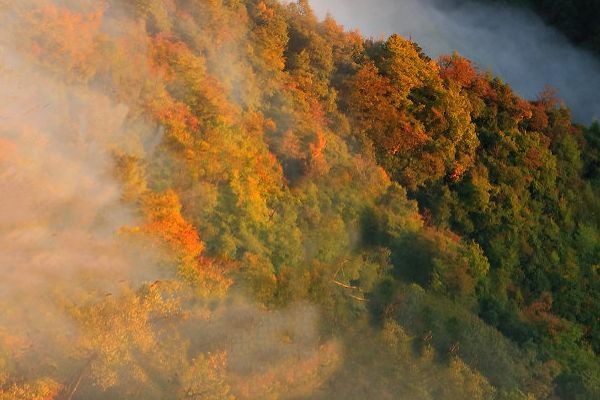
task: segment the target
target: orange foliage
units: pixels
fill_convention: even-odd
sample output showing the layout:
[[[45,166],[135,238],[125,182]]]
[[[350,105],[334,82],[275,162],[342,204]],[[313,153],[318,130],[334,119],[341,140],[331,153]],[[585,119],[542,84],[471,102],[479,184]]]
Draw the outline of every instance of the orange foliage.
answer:
[[[16,150],[16,144],[13,142],[3,138],[0,138],[0,161],[1,161],[10,157]]]
[[[25,35],[30,40],[30,44],[33,55],[43,64],[59,72],[68,71],[70,79],[84,82],[90,79],[96,71],[96,61],[98,56],[97,45],[99,30],[103,15],[102,8],[92,13],[84,15],[57,6],[52,3],[40,9],[27,15],[31,25]]]
[[[460,180],[466,171],[466,168],[462,165],[457,165],[454,169],[452,173],[450,174],[450,178],[451,180],[456,182],[456,181]]]
[[[318,130],[315,134],[316,138],[315,142],[309,144],[310,158],[310,168],[311,172],[317,176],[321,176],[327,173],[329,169],[326,159],[323,153],[326,146],[326,139],[323,133]]]
[[[452,55],[447,55],[440,57],[439,61],[440,69],[440,75],[443,79],[452,80],[460,84],[465,87],[469,87],[476,80],[478,75],[476,71],[473,67],[472,62],[462,57],[456,53]]]
[[[288,40],[287,29],[285,22],[281,17],[277,16],[274,9],[270,7],[263,1],[260,1],[254,11],[257,26],[253,29],[256,39],[257,46],[261,54],[260,59],[265,62],[266,66],[271,69],[279,70],[283,70],[285,66],[285,61],[284,54]]]
[[[150,111],[161,124],[165,127],[168,137],[174,140],[181,145],[187,148],[193,145],[195,135],[199,133],[199,121],[192,113],[188,105],[177,101],[171,98],[167,93],[163,92],[162,96],[153,98],[148,105]]]
[[[266,371],[247,376],[235,375],[231,377],[233,391],[239,399],[255,399],[273,395],[277,398],[282,395],[293,397],[307,395],[311,393],[324,382],[340,361],[339,346],[334,342],[329,342],[320,346],[318,350],[302,359],[286,359],[273,366]]]
[[[322,26],[328,34],[332,35],[341,36],[345,35],[344,27],[336,22],[334,18],[330,15],[328,13],[322,23]],[[350,36],[351,34],[352,33],[348,34]]]
[[[546,108],[542,102],[536,102],[532,104],[531,112],[532,110],[531,124],[531,128],[536,131],[540,132],[545,130],[549,125],[549,120],[548,115],[546,112]]]
[[[394,155],[406,150],[415,148],[427,140],[425,133],[413,127],[406,115],[399,110],[402,101],[401,96],[395,93],[389,79],[380,75],[374,64],[366,64],[351,81],[351,95],[349,107],[355,116],[358,130],[364,132],[369,131],[377,135],[375,141],[390,153]]]
[[[202,22],[201,30],[195,40],[201,49],[212,53],[211,56],[217,57],[219,53],[232,44],[238,43],[247,33],[247,28],[248,18],[246,8],[242,6],[241,2],[226,2],[222,0],[209,0],[207,1],[178,1],[178,13],[190,16],[193,20]],[[229,3],[226,7],[223,3]]]
[[[146,216],[148,222],[144,227],[144,231],[151,234],[159,237],[171,246],[176,253],[183,257],[189,257],[194,258],[200,255],[204,247],[195,229],[185,220],[181,214],[181,205],[177,195],[173,190],[169,190],[160,194],[148,194],[143,201],[143,210]]]
[[[153,39],[151,55],[151,69],[162,76],[167,85],[167,92],[178,101],[182,101],[188,105],[191,112],[198,118],[223,121],[227,124],[231,124],[239,112],[228,100],[225,88],[220,84],[219,80],[208,73],[204,59],[194,54],[185,43],[175,40],[167,34],[159,34]]]
[[[527,120],[531,119],[533,115],[532,110],[531,104],[527,101],[523,99],[519,98],[515,101],[512,111],[511,109],[514,120],[517,122],[521,122],[523,120]]]
[[[8,351],[11,355],[13,357],[18,360],[24,353],[25,355],[27,349],[33,347],[34,345],[31,340],[31,338],[27,338],[23,336],[17,335],[11,332],[5,332],[4,330],[0,330],[0,348],[4,351]],[[0,378],[2,374],[0,371]]]
[[[209,258],[201,256],[204,246],[195,228],[182,217],[181,206],[178,195],[172,190],[168,190],[162,193],[148,193],[143,200],[142,209],[146,217],[147,223],[142,227],[142,231],[166,243],[179,260],[179,274],[187,281],[193,283],[201,295],[206,296],[216,295],[223,296],[233,281],[226,277],[224,268]]]

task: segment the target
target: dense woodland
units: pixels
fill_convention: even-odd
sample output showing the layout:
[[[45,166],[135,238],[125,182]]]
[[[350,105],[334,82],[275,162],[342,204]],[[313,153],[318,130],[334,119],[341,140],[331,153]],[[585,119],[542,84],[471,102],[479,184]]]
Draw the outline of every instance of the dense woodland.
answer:
[[[578,126],[550,88],[530,102],[515,94],[508,83],[476,68],[457,53],[433,61],[413,42],[396,35],[377,41],[343,29],[331,17],[319,22],[306,0],[286,4],[273,0],[25,0],[0,2],[0,21],[17,58],[63,90],[88,91],[127,108],[123,129],[131,146],[107,145],[123,204],[135,210],[138,223],[124,222],[116,235],[124,245],[159,253],[160,278],[120,284],[110,295],[66,285],[50,296],[65,325],[49,323],[34,333],[17,305],[3,299],[0,318],[0,400],[103,399],[474,399],[523,400],[600,398],[600,137],[600,125]],[[4,146],[16,140],[1,130]]]

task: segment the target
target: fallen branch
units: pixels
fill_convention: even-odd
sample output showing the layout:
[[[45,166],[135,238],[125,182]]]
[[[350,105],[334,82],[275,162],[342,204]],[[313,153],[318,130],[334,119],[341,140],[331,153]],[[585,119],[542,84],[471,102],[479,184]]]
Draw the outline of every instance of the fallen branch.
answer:
[[[361,288],[354,286],[346,284],[345,284],[334,279],[332,282],[341,287],[346,289],[355,290],[359,292],[362,292]],[[350,297],[358,301],[364,302],[368,302],[369,300],[363,297],[354,295],[353,294],[349,294]]]
[[[345,284],[334,279],[333,282],[334,283],[339,286],[347,289],[358,290],[356,291],[362,292],[361,288],[357,287],[358,286],[353,286]]]
[[[369,302],[369,299],[366,299],[366,298],[353,295],[348,295],[352,298],[358,301],[365,302]]]

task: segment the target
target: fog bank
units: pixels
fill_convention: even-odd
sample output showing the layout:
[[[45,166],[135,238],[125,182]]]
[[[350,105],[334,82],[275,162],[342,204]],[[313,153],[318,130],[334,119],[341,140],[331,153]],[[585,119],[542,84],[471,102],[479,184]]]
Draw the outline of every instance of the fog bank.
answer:
[[[546,25],[533,13],[515,8],[481,5],[466,1],[414,0],[312,0],[311,4],[318,16],[324,17],[328,12],[349,30],[358,29],[364,34],[378,38],[395,32],[413,39],[433,58],[456,51],[473,60],[480,68],[498,75],[524,97],[532,99],[548,84],[558,89],[559,95],[572,110],[573,116],[577,121],[588,123],[600,115],[600,62],[590,54],[571,45],[561,33]]]

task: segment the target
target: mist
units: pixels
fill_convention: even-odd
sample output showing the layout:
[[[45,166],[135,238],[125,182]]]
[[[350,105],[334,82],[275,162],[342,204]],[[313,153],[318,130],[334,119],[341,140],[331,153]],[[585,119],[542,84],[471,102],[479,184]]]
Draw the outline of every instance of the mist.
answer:
[[[97,91],[62,82],[36,68],[7,45],[2,47],[0,84],[3,89],[0,95],[0,223],[0,302],[3,311],[0,316],[0,335],[14,335],[28,338],[28,345],[17,344],[9,351],[40,357],[34,362],[39,365],[49,351],[54,360],[62,360],[55,339],[62,337],[72,338],[77,330],[60,303],[74,304],[83,299],[96,298],[119,293],[121,285],[138,286],[143,282],[167,276],[158,270],[156,260],[152,251],[130,243],[117,233],[121,227],[139,223],[135,210],[121,201],[121,187],[114,177],[112,150],[118,147],[127,147],[125,124],[129,108],[111,100]]]
[[[433,58],[456,51],[475,62],[478,67],[499,76],[521,95],[534,100],[547,84],[557,89],[559,96],[571,110],[575,120],[586,124],[600,116],[600,62],[589,53],[572,46],[565,37],[531,12],[509,7],[481,5],[476,2],[463,1],[415,0],[312,0],[312,5],[319,16],[324,18],[328,12],[347,29],[356,29],[375,38],[397,33],[416,42]]]
[[[336,367],[340,349],[334,341],[323,343],[318,333],[319,314],[315,306],[298,305],[273,314],[241,295],[229,294],[226,302],[213,301],[210,305],[197,299],[190,304],[186,303],[188,290],[177,287],[179,298],[173,301],[175,323],[144,331],[136,329],[135,306],[140,304],[146,291],[169,286],[176,269],[168,249],[147,237],[131,233],[144,222],[137,203],[124,200],[124,184],[117,178],[115,155],[123,153],[149,159],[153,158],[165,130],[132,117],[130,107],[111,98],[102,84],[88,85],[65,79],[66,70],[55,74],[35,63],[19,48],[17,34],[20,21],[8,12],[0,15],[0,20],[8,23],[0,32],[0,224],[0,340],[0,397],[10,396],[5,379],[12,373],[18,373],[23,381],[44,374],[65,383],[45,390],[62,398],[114,398],[108,387],[119,383],[137,390],[137,380],[152,380],[159,392],[170,386],[157,378],[147,376],[128,361],[126,354],[141,350],[137,343],[147,339],[154,346],[142,350],[147,369],[160,357],[161,374],[168,375],[171,368],[181,375],[189,365],[188,354],[202,366],[205,361],[217,370],[222,363],[227,363],[230,383],[239,398],[262,398],[265,392],[277,393],[291,390],[298,395],[309,393]],[[128,17],[115,9],[102,27],[106,34],[113,34],[114,26]],[[92,310],[92,320],[81,322],[81,310]],[[93,319],[101,317],[107,309],[110,317],[96,325]],[[157,394],[145,387],[144,398],[157,398]],[[113,363],[114,351],[123,357],[123,364]],[[5,359],[17,361],[7,365]]]
[[[123,202],[119,182],[114,178],[111,151],[117,148],[135,152],[135,147],[127,139],[127,107],[115,103],[100,93],[74,85],[65,84],[38,70],[5,49],[0,80],[3,90],[0,94],[0,192],[2,196],[0,207],[0,304],[4,312],[0,315],[0,335],[24,335],[29,342],[11,349],[15,354],[24,354],[29,363],[42,364],[49,357],[62,369],[77,371],[83,364],[60,346],[61,340],[73,340],[82,334],[61,306],[64,301],[78,305],[91,299],[114,298],[123,301],[123,287],[137,288],[148,282],[172,278],[173,274],[158,266],[158,257],[144,241],[132,241],[118,233],[121,228],[141,223],[134,207]],[[239,398],[261,398],[266,391],[282,392],[289,389],[298,395],[309,393],[321,384],[338,363],[340,346],[332,340],[322,346],[317,328],[319,316],[315,306],[299,305],[274,313],[253,305],[242,296],[230,295],[227,303],[220,303],[213,311],[204,304],[185,305],[186,313],[193,314],[184,324],[168,327],[169,336],[191,338],[190,351],[212,353],[216,364],[225,350],[231,383]],[[79,389],[82,398],[95,398],[95,391],[87,386]],[[154,351],[159,354],[171,350],[163,340]],[[126,324],[134,326],[130,315],[124,314]]]

